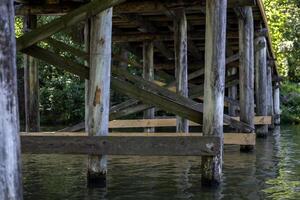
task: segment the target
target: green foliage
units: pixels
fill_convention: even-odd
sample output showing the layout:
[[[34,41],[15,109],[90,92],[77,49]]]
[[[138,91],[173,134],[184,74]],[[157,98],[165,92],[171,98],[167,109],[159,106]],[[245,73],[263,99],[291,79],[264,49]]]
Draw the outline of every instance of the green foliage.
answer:
[[[298,82],[300,81],[300,0],[264,0],[264,3],[271,33],[272,39],[272,43],[276,56],[279,67],[279,73],[284,77],[291,81]]]
[[[285,123],[294,123],[299,124],[300,122],[300,86],[297,84],[290,82],[287,81],[282,84],[281,91],[281,98],[282,122]]]

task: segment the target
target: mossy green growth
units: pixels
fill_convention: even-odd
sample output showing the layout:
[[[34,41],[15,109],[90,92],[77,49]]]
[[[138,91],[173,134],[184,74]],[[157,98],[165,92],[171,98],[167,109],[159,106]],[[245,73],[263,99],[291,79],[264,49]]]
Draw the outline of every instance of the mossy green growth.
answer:
[[[295,124],[300,124],[300,84],[298,83],[294,83],[286,81],[282,83],[281,90],[281,110],[282,112],[281,117],[282,123]]]

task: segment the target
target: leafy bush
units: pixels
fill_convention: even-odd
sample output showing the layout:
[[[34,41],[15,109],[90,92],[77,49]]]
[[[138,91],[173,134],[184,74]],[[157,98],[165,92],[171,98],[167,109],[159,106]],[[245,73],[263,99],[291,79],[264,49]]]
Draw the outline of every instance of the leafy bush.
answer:
[[[282,85],[281,90],[281,108],[282,112],[281,116],[282,120],[282,123],[291,123],[295,124],[295,123],[299,124],[300,122],[300,88],[299,84],[285,81]]]

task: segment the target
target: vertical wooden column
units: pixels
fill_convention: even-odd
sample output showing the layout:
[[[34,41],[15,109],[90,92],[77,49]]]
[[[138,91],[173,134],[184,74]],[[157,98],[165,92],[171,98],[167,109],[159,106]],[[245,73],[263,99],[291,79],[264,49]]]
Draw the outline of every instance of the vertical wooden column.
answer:
[[[9,0],[1,0],[0,5],[0,77],[0,149],[0,200],[22,200],[21,166],[20,149],[19,124],[18,102],[17,97],[17,80],[16,57],[16,46],[14,30],[14,12],[13,1]]]
[[[221,146],[219,154],[215,157],[203,156],[201,164],[202,176],[202,184],[209,185],[219,184],[221,179],[222,170],[223,148],[223,123],[224,101],[225,79],[225,51],[227,7],[227,0],[206,0],[206,24],[205,47],[205,71],[204,94],[203,130],[203,135],[208,136],[214,135],[220,137],[221,141]]]
[[[228,88],[228,97],[234,100],[237,100],[238,90],[237,91],[237,86],[235,85],[233,86]],[[229,104],[228,108],[228,112],[229,116],[236,117],[237,115],[237,106],[230,104]],[[237,68],[234,67],[234,68],[229,69],[228,72],[228,76],[232,76],[237,74]]]
[[[39,88],[38,67],[37,62],[33,57],[26,55],[24,55],[24,75],[25,109],[25,120],[26,126],[25,128],[26,132],[38,132],[40,129],[40,124],[39,101]],[[29,15],[24,17],[24,32],[28,32],[37,27],[37,17],[33,15]]]
[[[129,53],[126,49],[125,46],[127,45],[123,44],[125,45],[120,45],[120,58],[123,60],[119,62],[119,67],[124,68],[126,69],[128,66],[128,57]]]
[[[255,80],[256,102],[256,115],[259,116],[267,116],[267,63],[267,48],[266,39],[264,36],[260,36],[255,39],[255,73],[256,71]],[[264,137],[267,135],[268,131],[268,125],[258,125],[257,127],[256,125],[256,130],[257,136]]]
[[[184,8],[178,8],[174,10],[175,15],[174,20],[174,38],[175,60],[175,65],[176,87],[176,93],[185,97],[188,97],[188,73],[187,50],[187,21],[185,12]],[[182,118],[178,116],[177,117],[176,129],[178,133],[179,132],[188,133],[189,129],[188,120]]]
[[[88,124],[87,131],[90,136],[103,136],[108,135],[109,115],[110,86],[111,62],[112,25],[112,7],[91,18],[90,47],[90,76],[88,106]],[[89,155],[88,162],[88,182],[90,186],[106,186],[107,160],[106,155],[99,156]]]
[[[152,41],[144,41],[143,46],[143,77],[145,80],[152,81],[154,80],[154,57],[154,45]],[[144,112],[144,119],[154,119],[155,115],[155,108],[152,108],[145,111]],[[144,128],[145,132],[153,132],[156,130],[153,128]]]
[[[280,125],[280,113],[281,115],[280,106],[280,83],[278,82],[276,82],[274,89],[274,124],[276,125]]]
[[[254,47],[253,49],[254,43],[254,26],[252,8],[250,7],[244,7],[240,9],[239,24],[239,52],[240,56],[239,69],[239,78],[240,82],[239,86],[240,108],[240,120],[248,124],[254,128]],[[254,146],[241,146],[241,151],[248,151],[253,150]]]
[[[274,126],[274,116],[273,99],[273,93],[272,76],[272,69],[271,65],[268,65],[267,70],[267,106],[268,104],[267,108],[268,116],[272,116],[272,124],[268,126],[271,130]]]

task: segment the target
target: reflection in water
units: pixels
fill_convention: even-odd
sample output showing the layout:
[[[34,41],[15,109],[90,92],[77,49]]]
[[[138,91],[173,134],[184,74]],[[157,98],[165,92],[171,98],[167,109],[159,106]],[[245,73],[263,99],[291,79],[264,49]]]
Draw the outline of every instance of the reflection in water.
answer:
[[[79,199],[89,200],[116,199],[231,199],[300,199],[300,163],[298,159],[300,155],[300,127],[282,127],[281,135],[278,128],[266,139],[258,139],[255,152],[251,153],[241,153],[238,146],[225,146],[223,178],[221,186],[217,189],[201,188],[200,157],[127,157],[113,156],[109,157],[108,187],[105,189],[88,189],[86,186],[86,156],[52,155],[23,155],[23,163],[24,193],[25,199],[32,200]]]

